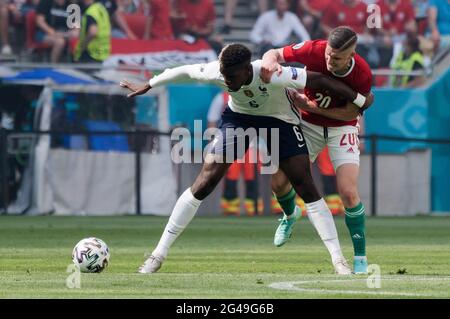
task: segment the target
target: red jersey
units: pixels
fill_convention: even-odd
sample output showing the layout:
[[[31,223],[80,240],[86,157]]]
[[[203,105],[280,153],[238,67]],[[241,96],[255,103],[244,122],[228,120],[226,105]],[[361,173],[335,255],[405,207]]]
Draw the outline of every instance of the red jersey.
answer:
[[[391,8],[386,2],[385,0],[380,0],[376,3],[380,6],[381,15],[382,19],[382,26],[383,30],[396,31],[395,34],[401,34],[405,33],[405,24],[415,19],[415,13],[411,1],[407,0],[399,0],[399,4],[396,6]]]
[[[344,82],[354,90],[362,94],[366,94],[370,92],[372,84],[372,75],[370,67],[363,58],[356,54],[352,60],[352,66],[348,72],[342,76],[336,76],[327,70],[325,56],[325,51],[327,44],[327,40],[315,40],[313,41],[306,41],[299,44],[284,47],[283,52],[284,58],[286,62],[298,62],[304,64],[309,71],[318,72]],[[339,96],[334,95],[326,90],[317,90],[305,88],[304,93],[310,100],[314,100],[320,107],[329,108],[341,107],[347,104],[347,100]],[[310,123],[321,126],[332,127],[351,125],[355,126],[358,120],[344,121],[332,119],[308,112],[302,110],[302,119]]]
[[[170,2],[166,0],[151,0],[150,5],[151,3],[151,9],[150,14],[152,18],[151,35],[152,39],[173,39],[173,33],[170,18]]]
[[[324,12],[325,10],[329,5],[332,0],[307,0],[307,3],[310,8],[317,11],[320,11]],[[304,13],[299,4],[297,11],[298,14],[300,15]]]
[[[331,2],[329,6],[326,9],[322,19],[322,22],[329,27],[334,28],[343,25],[350,27],[358,34],[364,33],[367,19],[368,15],[367,10],[367,5],[363,2],[359,0],[356,1],[354,6],[351,6],[344,4],[343,0]]]
[[[186,0],[178,0],[178,4],[177,9],[186,17],[180,21],[175,22],[176,27],[175,28],[177,32],[186,32],[190,27],[194,26],[204,28],[210,24],[214,25],[216,18],[214,3],[212,0],[200,0],[196,1]]]

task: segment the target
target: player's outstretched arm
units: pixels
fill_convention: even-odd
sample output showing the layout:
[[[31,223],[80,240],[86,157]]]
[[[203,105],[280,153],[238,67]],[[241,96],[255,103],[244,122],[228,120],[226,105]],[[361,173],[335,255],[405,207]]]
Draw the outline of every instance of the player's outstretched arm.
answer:
[[[126,80],[123,80],[118,84],[122,87],[127,89],[132,92],[128,94],[127,97],[133,97],[138,95],[142,95],[149,91],[151,88],[150,84],[149,83],[143,84],[145,85],[140,85],[130,82]]]
[[[193,80],[203,82],[214,82],[217,78],[218,64],[213,62],[208,64],[198,64],[188,65],[167,69],[162,73],[150,79],[147,85],[138,85],[125,80],[120,82],[120,86],[129,89],[132,93],[128,94],[128,97],[144,94],[150,89],[155,87],[177,82],[187,82]]]
[[[355,91],[343,82],[337,80],[317,72],[307,71],[306,87],[316,89],[329,90],[332,94],[341,96],[355,104],[359,107],[364,109],[370,106],[373,100],[368,99],[363,95]]]

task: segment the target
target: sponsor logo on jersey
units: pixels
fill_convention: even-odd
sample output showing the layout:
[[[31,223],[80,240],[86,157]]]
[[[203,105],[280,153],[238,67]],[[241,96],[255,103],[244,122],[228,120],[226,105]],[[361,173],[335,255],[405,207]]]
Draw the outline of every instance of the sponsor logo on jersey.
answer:
[[[294,46],[293,47],[294,50],[298,50],[299,49],[303,46],[305,45],[305,41],[300,43],[299,43]]]
[[[254,95],[252,91],[250,90],[244,90],[244,93],[247,97],[252,98],[254,97]]]
[[[290,70],[291,68],[292,78],[293,80],[297,80],[298,76],[298,73],[296,68],[291,67]]]
[[[350,147],[347,151],[347,153],[355,153],[352,147]]]

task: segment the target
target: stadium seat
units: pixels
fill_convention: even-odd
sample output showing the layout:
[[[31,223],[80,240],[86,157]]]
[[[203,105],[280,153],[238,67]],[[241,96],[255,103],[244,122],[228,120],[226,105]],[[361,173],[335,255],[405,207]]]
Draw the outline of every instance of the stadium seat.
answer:
[[[145,15],[141,14],[128,14],[122,13],[122,15],[127,24],[131,30],[139,39],[143,39],[145,30],[145,26],[147,17]]]
[[[25,24],[26,32],[26,45],[27,49],[31,52],[36,51],[42,51],[46,50],[50,48],[50,45],[45,43],[40,43],[35,41],[36,23],[36,15],[35,11],[31,11],[27,13],[26,18]]]
[[[89,137],[89,144],[90,150],[99,151],[106,151],[129,152],[129,147],[127,137],[123,135],[93,135]],[[119,132],[123,131],[121,127],[116,123],[109,121],[102,121],[87,120],[83,121],[84,127],[89,131],[112,131]]]

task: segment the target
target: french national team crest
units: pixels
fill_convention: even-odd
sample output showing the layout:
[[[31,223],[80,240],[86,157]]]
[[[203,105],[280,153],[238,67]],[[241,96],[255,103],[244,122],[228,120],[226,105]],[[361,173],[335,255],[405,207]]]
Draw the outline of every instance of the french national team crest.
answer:
[[[292,74],[292,78],[293,80],[297,80],[298,76],[298,73],[296,68],[291,67],[290,69]]]
[[[254,95],[252,91],[250,90],[244,90],[244,93],[247,97],[252,98],[254,97]]]

